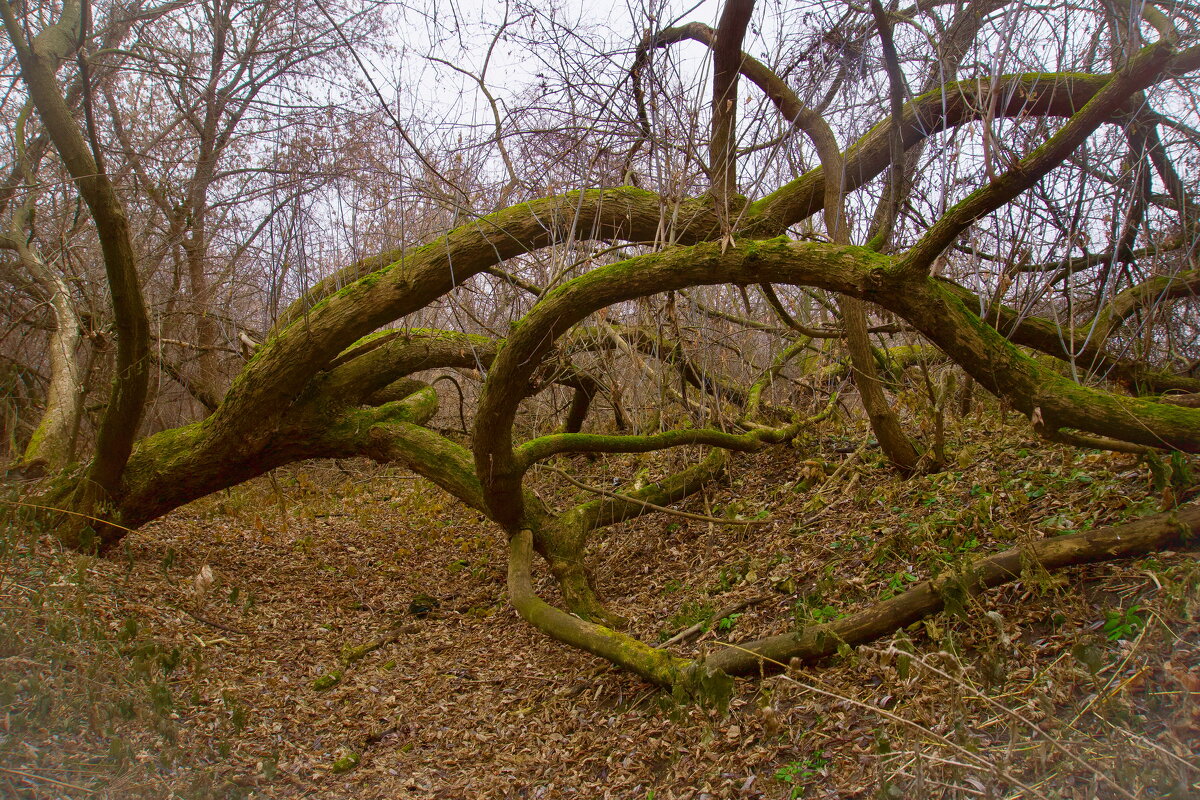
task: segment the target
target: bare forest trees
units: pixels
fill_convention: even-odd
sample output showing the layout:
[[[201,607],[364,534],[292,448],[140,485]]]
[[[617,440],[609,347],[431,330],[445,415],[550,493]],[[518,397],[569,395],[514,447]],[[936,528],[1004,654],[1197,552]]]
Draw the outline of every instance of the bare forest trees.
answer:
[[[715,26],[668,18],[666,7],[630,8],[636,32],[585,23],[578,9],[511,4],[487,24],[405,11],[398,78],[383,67],[391,8],[226,0],[97,8],[69,0],[62,7],[2,6],[17,78],[5,99],[8,171],[3,195],[8,372],[45,376],[9,402],[46,410],[23,455],[57,470],[38,502],[73,512],[62,524],[66,540],[108,548],[131,529],[193,499],[298,459],[358,456],[405,464],[488,517],[510,542],[509,593],[519,613],[547,633],[665,685],[714,686],[724,673],[742,673],[883,634],[939,608],[951,587],[970,594],[1013,577],[1026,557],[1050,568],[1164,547],[1200,528],[1195,510],[1049,542],[1035,553],[1005,553],[844,621],[761,641],[698,665],[630,637],[594,591],[584,554],[594,531],[667,508],[707,486],[736,453],[783,446],[858,402],[887,457],[902,474],[939,469],[945,458],[939,427],[958,385],[979,385],[1025,415],[1041,437],[1129,452],[1200,451],[1196,173],[1200,10],[1185,2],[1057,8],[994,0],[900,5],[725,3]],[[678,449],[674,471],[557,508],[535,489],[572,483],[566,455],[645,453]],[[540,600],[529,577],[536,551],[560,584],[567,611]],[[419,74],[468,89],[453,113]],[[108,404],[88,409],[106,380],[112,386]]]

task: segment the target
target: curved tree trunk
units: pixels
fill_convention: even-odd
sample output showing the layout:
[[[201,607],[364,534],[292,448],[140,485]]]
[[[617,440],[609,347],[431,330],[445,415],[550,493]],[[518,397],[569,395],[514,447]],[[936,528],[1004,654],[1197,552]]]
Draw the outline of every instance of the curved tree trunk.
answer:
[[[43,415],[21,457],[21,465],[27,467],[39,464],[52,471],[60,470],[72,462],[75,433],[83,412],[82,371],[77,356],[77,350],[82,340],[82,330],[65,281],[26,247],[20,258],[47,295],[55,318],[55,328],[50,337],[48,357],[50,378]]]
[[[0,4],[4,25],[16,51],[22,77],[49,136],[91,212],[101,245],[114,315],[117,344],[116,368],[110,398],[98,430],[96,448],[86,479],[80,483],[72,503],[81,516],[74,516],[66,538],[76,540],[84,533],[79,522],[95,515],[116,491],[139,430],[149,383],[149,326],[128,219],[113,186],[88,144],[58,85],[55,72],[64,59],[77,50],[86,31],[86,13],[80,0],[67,0],[58,22],[45,28],[30,41],[10,4]]]
[[[1167,46],[1148,48],[1123,70],[1106,76],[1053,74],[998,77],[987,86],[970,80],[923,94],[907,103],[895,91],[891,125],[876,125],[842,153],[827,121],[757,72],[770,96],[813,141],[823,164],[748,206],[736,194],[736,77],[758,69],[739,49],[753,0],[730,1],[718,32],[711,193],[684,201],[630,188],[581,191],[537,199],[473,219],[431,242],[362,261],[321,282],[285,312],[209,419],[145,439],[131,451],[146,392],[146,322],[128,223],[96,146],[90,149],[55,83],[55,69],[84,39],[84,4],[66,0],[60,21],[28,42],[12,5],[0,5],[32,97],[97,226],[115,311],[118,353],[113,399],[101,425],[97,455],[75,498],[85,513],[112,502],[118,522],[132,527],[198,497],[297,459],[353,455],[403,462],[498,523],[509,539],[511,598],[523,617],[558,639],[602,656],[661,685],[685,684],[715,667],[742,670],[741,661],[695,665],[543,602],[531,588],[531,553],[542,553],[561,584],[570,609],[604,618],[582,560],[588,533],[687,495],[715,475],[722,454],[790,441],[802,426],[678,429],[641,437],[580,434],[589,395],[581,396],[564,432],[516,442],[520,405],[554,374],[562,338],[596,311],[630,300],[700,285],[790,284],[844,294],[845,327],[860,388],[881,443],[901,469],[914,469],[916,458],[879,386],[867,333],[864,302],[881,304],[929,338],[988,389],[1007,397],[1049,437],[1067,427],[1118,436],[1138,445],[1200,450],[1200,412],[1102,392],[1073,382],[1031,359],[978,317],[958,290],[930,275],[932,263],[974,224],[1036,184],[1102,124],[1135,112],[1135,94],[1175,71],[1200,65],[1200,52],[1175,56]],[[929,135],[982,116],[1068,116],[1048,140],[942,216],[909,252],[895,256],[849,245],[844,196],[901,161],[897,156]],[[452,333],[377,329],[426,308],[476,276],[512,258],[582,239],[668,244],[655,252],[597,266],[541,295],[504,342]],[[1131,554],[1179,540],[1178,520],[1195,530],[1194,511],[1175,518],[1049,541],[976,563],[965,582],[930,584],[900,603],[875,609],[834,632],[843,638],[880,635],[900,621],[937,610],[957,591],[967,595],[1018,575],[1022,556],[1052,566]],[[524,482],[532,466],[558,453],[643,453],[684,445],[718,448],[703,463],[648,488],[598,499],[553,516]],[[488,365],[470,449],[423,426],[437,407],[434,389],[402,381],[424,368]],[[831,243],[788,240],[788,228],[823,209]],[[203,216],[195,227],[193,288],[203,295]],[[807,634],[761,644],[762,655],[785,658]],[[717,384],[683,359],[677,358],[685,379],[701,388]],[[895,218],[895,203],[879,228],[884,238]],[[812,632],[813,654],[829,643]],[[120,534],[102,531],[103,543],[111,546]],[[1189,279],[1174,290],[1193,291]]]
[[[67,283],[60,274],[46,263],[26,233],[32,219],[33,195],[16,208],[8,230],[0,233],[0,247],[12,250],[51,309],[54,319],[54,328],[50,333],[47,357],[49,364],[49,381],[43,413],[18,463],[20,468],[59,471],[73,460],[74,443],[83,412],[83,389],[82,370],[76,353],[82,340],[82,330]],[[18,162],[14,169],[14,178],[28,183],[31,172],[24,140],[25,120],[23,113],[16,126]]]
[[[546,603],[533,590],[530,573],[533,549],[533,533],[526,528],[511,537],[509,547],[508,588],[510,601],[523,619],[557,640],[598,656],[632,671],[659,686],[670,687],[681,681],[692,662],[673,656],[664,650],[653,648],[636,639],[569,614]]]
[[[858,389],[872,429],[878,439],[881,449],[895,467],[904,475],[910,475],[916,472],[920,458],[918,452],[904,432],[897,416],[888,403],[870,346],[864,302],[854,298],[842,296],[839,301],[855,384]]]

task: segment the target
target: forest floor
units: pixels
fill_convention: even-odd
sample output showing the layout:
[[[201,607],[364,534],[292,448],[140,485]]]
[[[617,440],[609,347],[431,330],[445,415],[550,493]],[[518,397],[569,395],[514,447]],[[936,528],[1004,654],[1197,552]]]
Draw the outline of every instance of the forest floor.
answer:
[[[0,536],[0,797],[27,798],[667,798],[1200,797],[1200,560],[1190,551],[1044,574],[1030,568],[1021,580],[981,596],[959,614],[940,614],[891,637],[780,676],[740,681],[727,711],[682,703],[588,656],[556,644],[520,620],[505,602],[503,542],[496,529],[425,481],[395,467],[306,463],[193,504],[127,537],[117,552],[104,560],[57,550],[51,538],[14,515]],[[603,595],[645,641],[660,641],[701,622],[680,652],[693,655],[860,609],[956,563],[1050,535],[1136,518],[1170,503],[1145,460],[1034,443],[1023,419],[1010,425],[993,414],[952,424],[946,471],[905,481],[895,478],[858,432],[810,439],[793,450],[734,458],[723,481],[684,507],[713,517],[763,520],[756,526],[724,525],[656,514],[597,535],[591,561]],[[670,465],[658,459],[563,460],[582,481],[612,487],[615,474],[656,478]],[[574,487],[553,486],[549,474],[541,493],[550,502],[585,499]],[[1176,458],[1176,480],[1194,466]]]

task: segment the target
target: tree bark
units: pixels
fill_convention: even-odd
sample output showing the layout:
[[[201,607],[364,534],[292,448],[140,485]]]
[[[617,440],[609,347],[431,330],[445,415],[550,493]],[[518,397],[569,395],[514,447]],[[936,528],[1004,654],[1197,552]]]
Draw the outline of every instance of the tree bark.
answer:
[[[55,327],[50,336],[48,354],[50,379],[44,411],[20,459],[21,466],[28,467],[39,464],[51,471],[61,470],[73,461],[74,435],[83,412],[83,381],[77,351],[82,339],[82,330],[66,282],[18,235],[11,238],[18,246],[19,258],[48,298],[55,320]]]
[[[509,545],[508,589],[511,602],[523,619],[556,640],[601,657],[632,671],[658,686],[671,687],[682,679],[690,662],[644,644],[638,640],[603,626],[580,619],[550,605],[538,597],[532,586],[531,572],[533,533],[525,528],[512,536]]]
[[[731,200],[737,191],[737,175],[735,151],[738,102],[738,80],[741,69],[742,43],[754,5],[754,0],[726,0],[716,34],[713,49],[713,77],[712,130],[710,144],[710,163],[712,194],[715,199],[723,235],[733,230]]]
[[[864,304],[856,298],[843,296],[839,301],[854,381],[858,390],[872,430],[878,440],[882,451],[897,470],[904,475],[912,475],[917,471],[920,455],[905,433],[884,392],[870,344]]]

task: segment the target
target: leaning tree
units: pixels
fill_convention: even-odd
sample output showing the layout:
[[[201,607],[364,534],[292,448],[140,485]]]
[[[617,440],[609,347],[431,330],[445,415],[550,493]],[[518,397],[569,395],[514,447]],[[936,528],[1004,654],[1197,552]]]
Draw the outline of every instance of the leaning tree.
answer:
[[[418,165],[408,179],[446,226],[340,267],[298,292],[203,419],[138,439],[152,358],[127,179],[107,172],[86,69],[121,55],[119,42],[97,49],[87,3],[67,0],[48,24],[44,12],[3,3],[0,10],[31,106],[88,211],[107,276],[116,349],[111,393],[86,466],[56,476],[36,503],[70,511],[59,523],[67,542],[109,548],[129,531],[196,498],[300,459],[361,456],[405,465],[485,515],[508,540],[510,600],[525,619],[559,641],[587,650],[662,685],[697,686],[882,635],[938,609],[956,592],[970,594],[1017,577],[1030,559],[1050,568],[1166,547],[1200,531],[1200,511],[1191,506],[1127,525],[1050,539],[989,558],[848,618],[730,649],[699,664],[631,638],[595,592],[583,555],[594,531],[670,506],[715,480],[729,455],[788,445],[835,408],[811,376],[815,355],[844,344],[853,391],[890,463],[903,475],[940,468],[942,446],[934,429],[917,436],[889,396],[888,367],[908,356],[944,359],[1020,413],[1045,438],[1127,452],[1200,451],[1195,308],[1197,111],[1194,73],[1200,65],[1200,11],[1184,2],[1058,8],[998,0],[755,8],[754,0],[726,0],[716,27],[645,16],[646,32],[614,50],[601,32],[563,25],[563,17],[514,4],[493,32],[481,65],[430,60],[478,85],[488,117],[485,139],[435,155],[391,109],[381,118]],[[564,511],[533,490],[560,454],[645,454],[671,448],[701,454],[658,483],[637,480]],[[487,67],[499,42],[534,53],[535,86],[500,97]],[[199,151],[178,222],[187,247],[204,238],[204,167],[214,152]],[[530,578],[536,552],[562,588],[566,611],[539,599]],[[464,432],[434,424],[442,394],[454,387]],[[439,369],[479,378],[472,388],[426,380]],[[909,348],[880,348],[878,335],[899,330],[916,338]],[[219,86],[199,110],[228,100]],[[942,412],[950,390],[929,386]],[[341,31],[325,5],[311,13]],[[200,271],[193,301],[208,303]],[[237,36],[237,9],[224,18]]]

